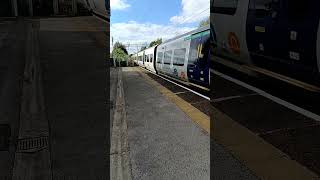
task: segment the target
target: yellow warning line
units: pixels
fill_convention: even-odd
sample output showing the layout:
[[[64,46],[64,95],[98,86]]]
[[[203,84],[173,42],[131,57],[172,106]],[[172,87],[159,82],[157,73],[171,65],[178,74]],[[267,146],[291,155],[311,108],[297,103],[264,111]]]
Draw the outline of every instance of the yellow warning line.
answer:
[[[243,66],[254,71],[267,75],[280,80],[288,83],[301,88],[314,92],[320,92],[320,87],[318,87],[314,85],[303,82],[289,77],[276,73],[262,68],[250,66],[245,66],[245,65]]]
[[[210,134],[210,117],[203,113],[199,110],[178,96],[166,88],[155,81],[144,73],[143,74],[139,68],[137,68],[137,72],[139,72],[147,81],[149,83],[155,87],[168,99],[172,102],[176,104],[179,108],[191,118],[194,122],[208,133]]]
[[[284,180],[288,179],[293,180],[314,180],[319,178],[316,174],[289,157],[284,153],[278,149],[236,122],[215,108],[213,107],[211,112],[214,116],[212,119],[215,128],[212,136],[215,142],[224,146],[225,149],[227,150],[247,166],[254,173],[260,178],[264,180]]]
[[[215,59],[215,62],[226,66],[241,72],[248,74],[252,76],[257,76],[257,72],[259,74],[263,74],[268,76],[279,80],[290,84],[307,90],[313,92],[320,92],[320,87],[307,83],[303,82],[293,78],[288,77],[278,73],[270,71],[266,69],[260,68],[255,66],[241,65],[224,59],[216,56],[212,56],[211,58]]]

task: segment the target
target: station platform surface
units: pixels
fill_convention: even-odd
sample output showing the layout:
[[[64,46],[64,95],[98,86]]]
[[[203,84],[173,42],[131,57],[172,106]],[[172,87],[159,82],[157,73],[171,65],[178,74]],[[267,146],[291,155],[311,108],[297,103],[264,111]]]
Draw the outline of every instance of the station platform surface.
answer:
[[[12,170],[14,161],[14,153],[15,151],[13,143],[11,144],[4,145],[2,140],[9,136],[8,133],[13,134],[17,134],[18,130],[17,126],[15,126],[19,120],[19,113],[20,109],[19,100],[21,91],[20,90],[20,80],[23,73],[24,64],[24,60],[21,55],[25,50],[25,37],[24,33],[25,28],[25,24],[20,22],[15,18],[0,18],[0,135],[1,139],[0,152],[0,177],[8,177],[12,174]],[[6,132],[7,127],[11,128],[11,132]],[[15,142],[16,138],[11,138],[11,142]]]
[[[106,63],[108,40],[108,24],[92,16],[84,17],[68,17],[14,18],[6,18],[0,19],[0,54],[1,58],[0,79],[0,125],[7,124],[11,127],[11,133],[9,149],[0,149],[0,179],[48,179],[109,179],[108,164],[108,140],[109,134],[108,123],[109,109],[106,109],[106,90],[109,77],[106,71]],[[1,134],[1,138],[5,137]]]
[[[124,100],[125,105],[127,130],[126,137],[128,144],[127,152],[129,157],[127,160],[130,167],[130,171],[132,179],[210,179],[210,174],[212,179],[258,179],[241,162],[236,159],[221,146],[212,141],[210,146],[210,135],[207,131],[194,121],[194,116],[190,115],[188,111],[181,110],[181,103],[189,104],[188,102],[180,99],[177,106],[177,99],[171,97],[176,94],[169,90],[163,93],[166,88],[150,77],[148,72],[137,67],[128,67],[124,68],[111,68],[111,83],[111,95],[115,95],[116,87],[117,78],[113,77],[120,73],[120,77],[122,81]],[[213,164],[210,170],[210,156]]]
[[[292,92],[292,88],[290,88],[281,83],[277,83],[268,79],[256,79],[252,80],[241,74],[221,69],[213,71],[213,75],[212,82],[214,82],[213,95],[211,98],[213,109],[213,125],[214,129],[213,138],[218,144],[220,144],[237,159],[238,159],[254,173],[258,177],[262,179],[319,179],[319,142],[317,137],[319,137],[319,123],[317,119],[318,116],[298,106],[300,103],[291,103],[282,96],[278,96],[280,91],[287,92]],[[265,86],[272,85],[265,82],[272,82],[276,85],[278,95],[266,88],[260,88]],[[264,86],[257,87],[259,80]],[[289,97],[290,93],[286,93]]]
[[[107,24],[94,17],[74,17],[72,18],[52,18],[40,20],[40,31],[41,63],[43,71],[44,87],[44,93],[50,129],[51,153],[51,166],[53,177],[57,179],[67,177],[82,179],[108,179],[107,175],[110,174],[106,171],[108,164],[106,153],[108,145],[107,123],[109,110],[106,107],[106,91],[107,85],[106,60],[107,38],[106,34],[107,30]]]

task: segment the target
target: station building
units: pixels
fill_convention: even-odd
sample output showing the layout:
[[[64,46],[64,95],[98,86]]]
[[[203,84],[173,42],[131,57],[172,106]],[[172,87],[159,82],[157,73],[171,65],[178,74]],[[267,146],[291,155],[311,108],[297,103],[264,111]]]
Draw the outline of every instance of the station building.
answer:
[[[68,15],[72,16],[79,15],[86,13],[88,13],[88,11],[85,7],[85,2],[88,0],[1,0],[0,3],[0,17],[7,16],[39,16],[62,15]]]

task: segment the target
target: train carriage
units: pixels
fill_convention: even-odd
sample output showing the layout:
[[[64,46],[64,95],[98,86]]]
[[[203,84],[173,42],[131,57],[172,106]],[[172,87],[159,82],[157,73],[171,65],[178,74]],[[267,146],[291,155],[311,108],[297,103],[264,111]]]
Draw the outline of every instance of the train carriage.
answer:
[[[142,67],[146,67],[144,65],[144,59],[145,59],[144,55],[144,51],[140,51],[142,52],[138,52],[137,55],[138,60],[136,61],[138,61],[138,65]]]
[[[134,64],[138,64],[137,59],[137,54],[133,54],[131,57],[134,63]]]
[[[152,46],[154,47],[151,47],[147,49],[144,50],[145,64],[145,68],[155,73],[156,73],[155,66],[154,67],[155,59],[156,46]]]
[[[211,21],[215,31],[216,37],[216,54],[217,58],[213,58],[218,61],[222,58],[232,62],[249,65],[253,69],[268,73],[274,75],[275,72],[279,77],[283,76],[299,80],[310,83],[320,84],[319,74],[320,70],[320,39],[319,20],[320,14],[317,9],[320,5],[320,1],[316,0],[307,0],[305,1],[291,0],[213,0],[212,7]]]
[[[210,44],[211,36],[210,26],[206,26],[166,41],[161,44],[144,50],[137,53],[136,56],[138,57],[137,64],[141,67],[145,68],[155,73],[160,74],[167,77],[172,78],[185,84],[195,86],[209,91],[210,81]]]
[[[210,74],[209,66],[210,60],[210,28],[211,27],[207,26],[185,34],[164,42],[157,47],[156,61],[155,66],[158,73],[180,80],[188,84],[203,88],[204,89],[209,90],[210,78],[209,74]]]

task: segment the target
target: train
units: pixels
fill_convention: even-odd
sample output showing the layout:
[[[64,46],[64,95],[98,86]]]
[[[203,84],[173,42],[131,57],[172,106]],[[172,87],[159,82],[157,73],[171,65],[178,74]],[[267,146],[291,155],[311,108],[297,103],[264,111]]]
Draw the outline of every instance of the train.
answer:
[[[136,53],[132,55],[133,61],[139,66],[157,74],[170,78],[187,85],[196,87],[208,91],[210,90],[210,45],[211,33],[210,26],[208,25],[195,30],[173,38],[165,41],[159,45],[154,46],[141,51]]]
[[[78,1],[87,7],[88,10],[94,14],[108,21],[109,21],[110,13],[110,0],[80,0],[82,1]]]
[[[260,73],[281,79],[286,81],[301,82],[319,87],[320,83],[320,33],[319,20],[320,14],[318,10],[320,1],[316,0],[299,1],[294,0],[211,0],[211,28],[214,34],[214,51],[213,62],[228,64],[232,63],[246,67],[255,72]]]

